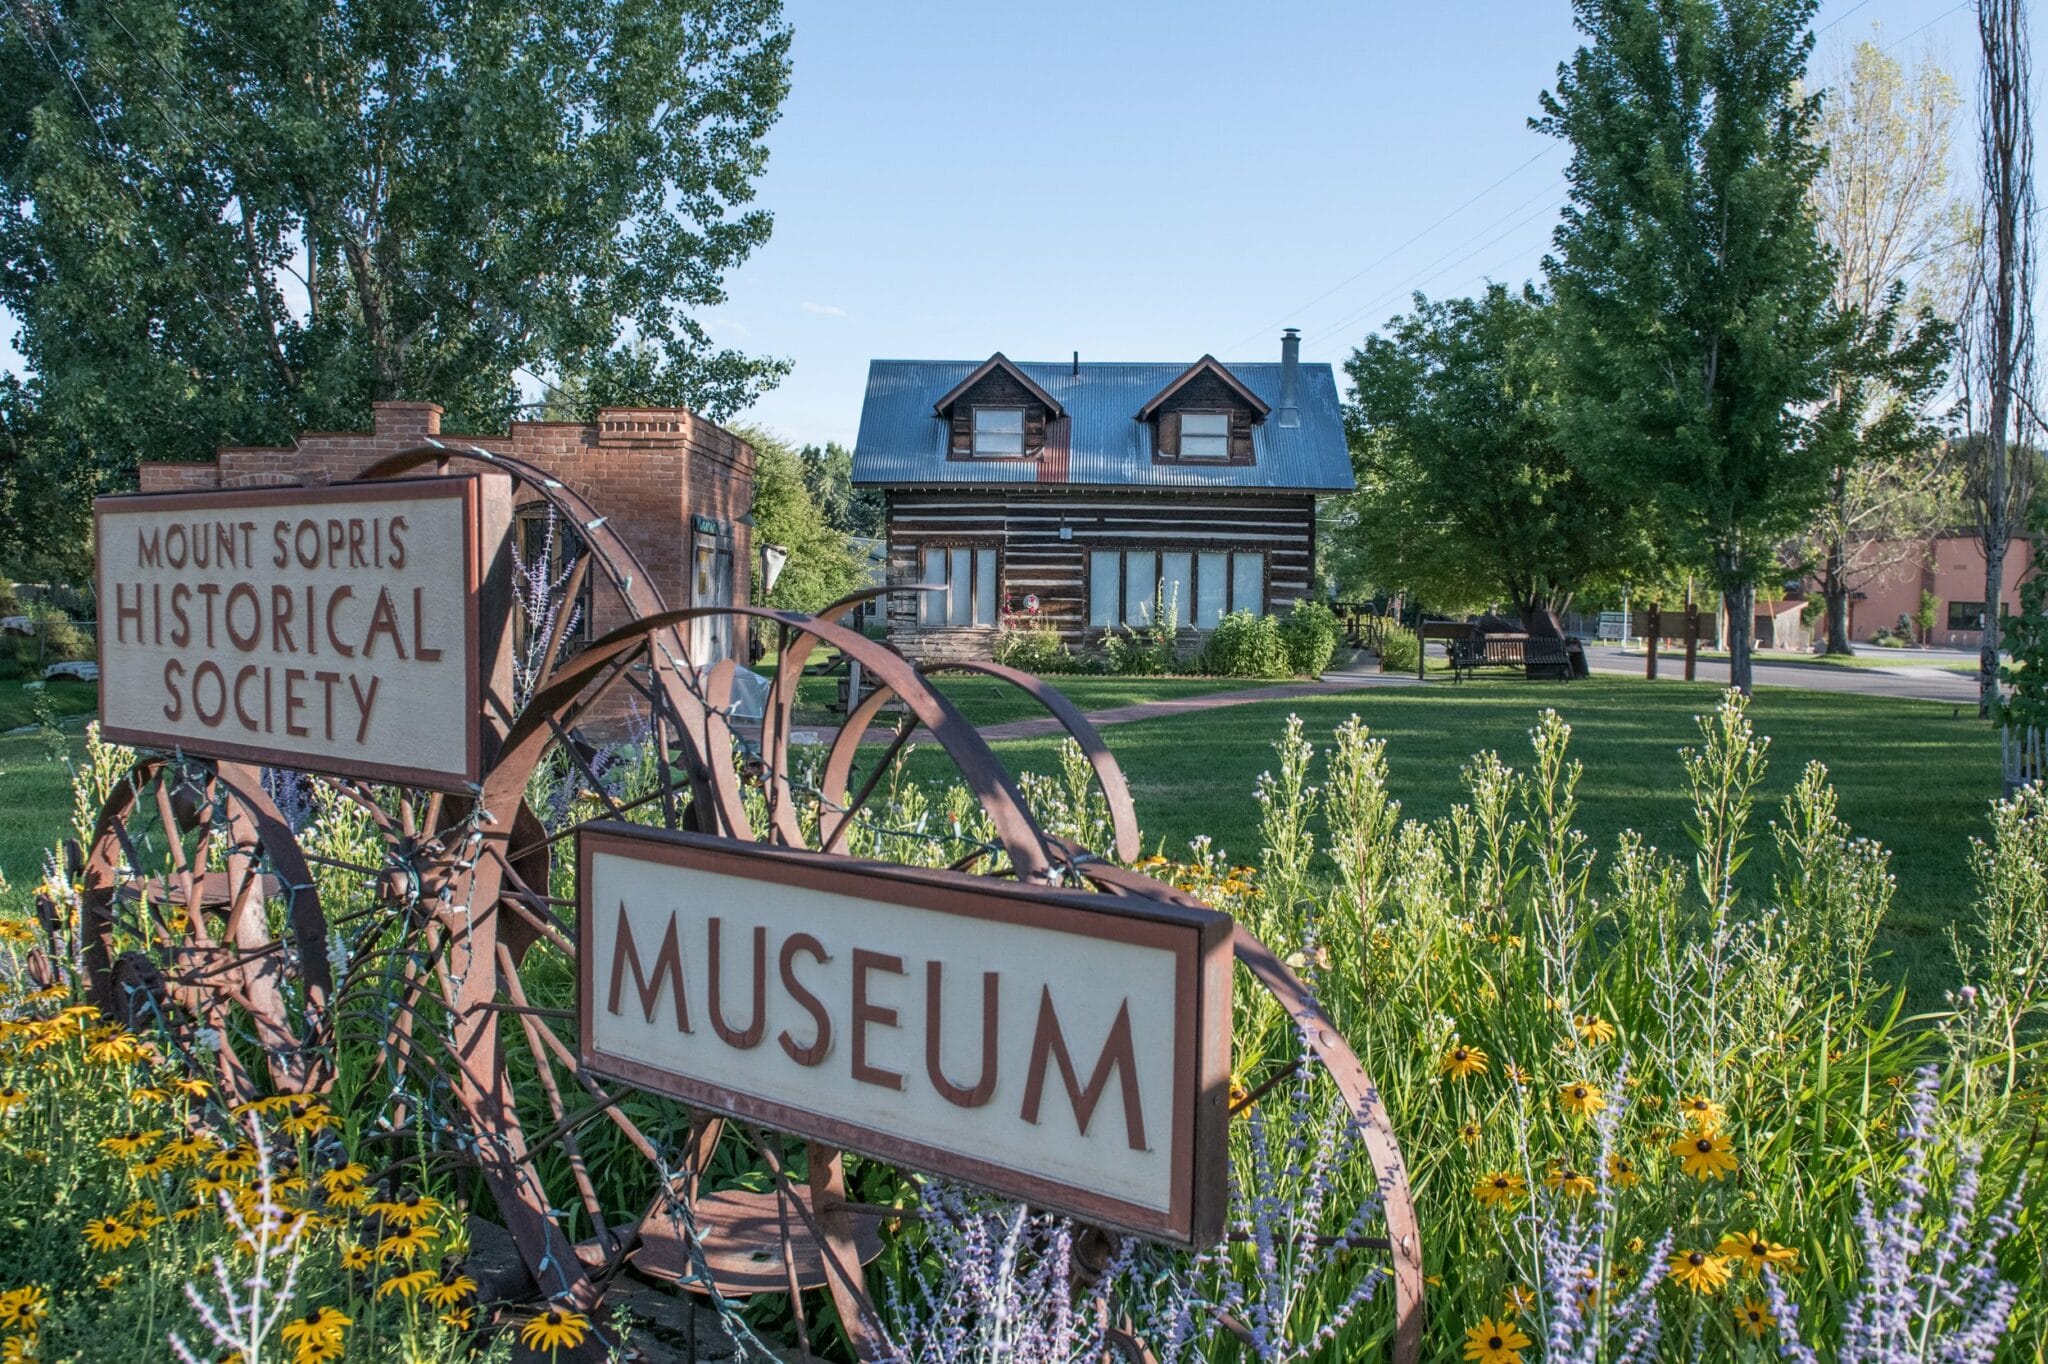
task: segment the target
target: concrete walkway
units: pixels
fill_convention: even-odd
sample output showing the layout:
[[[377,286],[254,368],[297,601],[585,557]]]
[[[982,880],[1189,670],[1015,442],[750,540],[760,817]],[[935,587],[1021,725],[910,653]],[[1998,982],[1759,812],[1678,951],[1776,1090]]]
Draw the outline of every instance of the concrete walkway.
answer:
[[[1938,667],[1900,665],[1876,669],[1847,668],[1816,662],[1759,661],[1753,665],[1755,685],[1785,687],[1844,694],[1855,694],[1977,704],[1977,677],[1950,672]],[[1625,652],[1613,646],[1589,645],[1587,651],[1589,666],[1595,673],[1643,676],[1646,662],[1641,652]],[[1700,659],[1695,667],[1697,681],[1726,685],[1729,665],[1723,660]],[[1683,677],[1683,651],[1659,654],[1659,681]]]

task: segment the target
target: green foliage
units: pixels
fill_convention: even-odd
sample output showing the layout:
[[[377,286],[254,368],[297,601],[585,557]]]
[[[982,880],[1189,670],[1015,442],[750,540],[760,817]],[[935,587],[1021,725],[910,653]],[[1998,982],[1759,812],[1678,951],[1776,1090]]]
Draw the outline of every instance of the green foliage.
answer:
[[[883,490],[874,486],[856,487],[852,481],[852,452],[836,441],[822,446],[806,445],[800,450],[806,486],[828,524],[849,535],[878,539],[885,534]]]
[[[1279,620],[1279,631],[1291,673],[1301,676],[1318,676],[1327,670],[1340,641],[1341,629],[1335,613],[1323,603],[1307,599],[1297,600],[1290,613]]]
[[[1276,678],[1291,675],[1289,652],[1277,620],[1269,615],[1256,615],[1249,611],[1235,611],[1224,615],[1210,634],[1201,656],[1200,666],[1203,671],[1218,675],[1254,678]]]
[[[1006,621],[999,633],[993,652],[994,661],[1036,675],[1066,674],[1081,671],[1081,665],[1056,629],[1046,620],[1020,617]]]
[[[806,612],[816,611],[863,586],[867,579],[866,564],[851,548],[844,533],[830,526],[812,499],[800,455],[780,438],[758,428],[742,427],[735,430],[754,447],[756,454],[753,542],[757,550],[766,543],[786,548],[790,555],[766,604]]]
[[[1412,672],[1421,660],[1421,642],[1416,633],[1396,621],[1389,619],[1381,623],[1379,655],[1383,672]]]
[[[1558,389],[1548,304],[1531,288],[1517,295],[1496,284],[1478,298],[1432,302],[1417,293],[1412,314],[1395,318],[1384,333],[1371,335],[1346,364],[1355,391],[1345,418],[1363,507],[1348,529],[1375,575],[1440,607],[1504,599],[1525,611],[1560,610],[1588,579],[1629,568],[1640,550],[1630,533],[1624,502],[1576,467],[1557,435]]]
[[[0,292],[30,379],[0,392],[7,561],[84,545],[86,495],[128,485],[137,460],[206,458],[219,444],[285,442],[298,430],[362,428],[376,398],[432,399],[448,406],[450,430],[497,430],[514,409],[521,370],[570,380],[578,404],[683,404],[721,420],[744,407],[787,366],[715,346],[692,314],[723,301],[723,277],[769,237],[771,215],[750,204],[789,79],[789,34],[777,0],[489,0],[452,7],[411,0],[372,5],[56,1],[0,27]]]
[[[1650,515],[1671,558],[1706,567],[1731,606],[1735,679],[1746,688],[1752,584],[1777,570],[1777,545],[1804,526],[1823,496],[1831,453],[1812,437],[1808,414],[1820,398],[1834,336],[1827,322],[1834,264],[1817,236],[1809,194],[1826,153],[1817,136],[1821,98],[1804,86],[1816,0],[1575,0],[1576,22],[1588,40],[1562,69],[1534,127],[1571,143],[1572,204],[1546,263],[1559,320],[1564,439],[1591,479],[1633,498]]]
[[[1939,619],[1944,601],[1930,590],[1922,589],[1920,603],[1914,615],[1914,620],[1921,632],[1923,642],[1931,640],[1932,633]]]

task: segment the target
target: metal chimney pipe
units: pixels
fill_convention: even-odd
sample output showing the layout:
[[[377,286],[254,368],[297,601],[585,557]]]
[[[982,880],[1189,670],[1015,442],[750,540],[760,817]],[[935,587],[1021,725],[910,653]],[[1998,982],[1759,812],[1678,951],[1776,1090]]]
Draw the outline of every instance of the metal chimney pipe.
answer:
[[[1079,355],[1078,350],[1073,351],[1072,369],[1071,373],[1073,378],[1078,378],[1079,360]]]
[[[1282,365],[1278,415],[1278,425],[1284,428],[1291,428],[1300,426],[1299,399],[1299,360],[1300,334],[1298,328],[1289,327],[1284,330],[1281,347]]]

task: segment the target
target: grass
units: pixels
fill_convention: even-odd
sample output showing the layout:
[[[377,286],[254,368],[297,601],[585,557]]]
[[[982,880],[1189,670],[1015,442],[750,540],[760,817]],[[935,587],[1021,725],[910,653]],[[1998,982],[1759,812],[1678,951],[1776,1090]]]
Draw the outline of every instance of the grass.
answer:
[[[1492,748],[1518,768],[1528,764],[1528,733],[1541,709],[1554,706],[1573,727],[1572,754],[1585,764],[1579,825],[1604,852],[1623,828],[1634,828],[1665,849],[1684,850],[1688,804],[1678,750],[1699,741],[1693,717],[1711,710],[1720,692],[1712,685],[1597,677],[1564,686],[1501,681],[1482,687],[1389,688],[1269,703],[1116,726],[1103,732],[1131,784],[1147,846],[1180,856],[1190,839],[1206,833],[1237,860],[1258,861],[1260,850],[1254,783],[1273,763],[1272,745],[1290,712],[1302,715],[1309,736],[1323,746],[1336,726],[1356,712],[1386,741],[1392,788],[1410,817],[1437,818],[1464,795],[1459,771],[1470,754]],[[1760,835],[1809,760],[1825,761],[1840,795],[1842,816],[1858,831],[1892,849],[1898,891],[1880,938],[1889,977],[1907,982],[1916,1000],[1933,1003],[1955,977],[1944,928],[1971,900],[1969,837],[1985,831],[1987,803],[2000,792],[1996,741],[1984,724],[1946,704],[1760,687],[1752,713],[1759,731],[1771,737],[1770,770],[1754,822]],[[1016,770],[1052,771],[1056,766],[1056,740],[1001,742],[996,750]],[[927,750],[913,756],[917,771],[935,780],[945,768],[943,755]]]
[[[1095,712],[1144,702],[1248,690],[1289,681],[1272,682],[1255,679],[1208,677],[1142,677],[1074,675],[1045,679],[1084,711]],[[961,675],[936,678],[939,687],[977,727],[1042,716],[1048,713],[1036,701],[1006,684],[990,678]]]
[[[55,840],[68,835],[71,807],[70,771],[63,764],[50,761],[41,735],[0,737],[0,849],[0,875],[17,888],[31,887],[41,879],[44,856]],[[76,760],[82,756],[82,740],[67,733],[71,757]]]
[[[57,679],[44,684],[59,718],[94,713],[97,707],[97,684],[68,679]],[[0,682],[0,733],[37,722],[34,706],[36,693],[28,689],[28,683],[21,681]]]
[[[1496,679],[1484,687],[1388,688],[1267,703],[1110,727],[1103,732],[1131,782],[1147,844],[1177,855],[1197,835],[1207,834],[1235,857],[1250,861],[1259,854],[1258,809],[1251,792],[1288,713],[1299,713],[1318,743],[1354,712],[1387,740],[1394,790],[1410,817],[1440,817],[1463,795],[1459,771],[1470,754],[1491,747],[1516,766],[1527,761],[1529,728],[1542,708],[1554,705],[1574,727],[1573,753],[1588,769],[1580,790],[1582,827],[1603,850],[1623,828],[1634,827],[1665,848],[1684,848],[1687,806],[1677,749],[1697,741],[1692,717],[1711,709],[1719,690],[1712,685],[1597,677],[1564,687]],[[1760,827],[1810,759],[1828,763],[1848,822],[1892,850],[1899,891],[1882,936],[1891,976],[1908,982],[1916,999],[1932,1003],[1954,978],[1944,926],[1970,902],[1969,837],[1984,830],[1986,803],[1999,792],[1996,739],[1979,721],[1947,704],[1761,687],[1753,713],[1760,731],[1772,737],[1771,770],[1758,815]],[[42,853],[69,825],[68,774],[46,760],[37,735],[0,739],[0,871],[18,885],[40,876]],[[1241,679],[1076,676],[1051,680],[1086,711],[1149,700],[1239,690],[1258,685]],[[985,679],[953,676],[941,684],[976,724],[995,724],[1041,714],[1034,703]],[[1005,761],[1018,770],[1051,771],[1056,765],[1056,740],[1038,739],[997,744]],[[935,781],[949,773],[942,755],[928,745],[913,758],[914,771]]]

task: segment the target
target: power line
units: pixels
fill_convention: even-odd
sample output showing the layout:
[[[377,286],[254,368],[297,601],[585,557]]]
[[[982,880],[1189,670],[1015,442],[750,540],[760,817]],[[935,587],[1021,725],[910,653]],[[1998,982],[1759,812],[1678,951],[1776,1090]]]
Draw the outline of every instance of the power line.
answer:
[[[1871,0],[1859,0],[1851,8],[1815,32],[1816,37],[1827,32],[1844,21],[1869,4]]]
[[[1511,236],[1523,228],[1569,201],[1567,194],[1552,200],[1497,232],[1491,227],[1465,241],[1430,264],[1428,273],[1385,292],[1357,308],[1308,340],[1310,344],[1317,344],[1346,330],[1367,314],[1404,294],[1409,293]],[[1534,200],[1527,200],[1509,213],[1517,212]],[[1452,259],[1452,255],[1467,246],[1472,248]],[[1558,187],[1554,184],[1544,190],[1546,195]]]
[[[1563,144],[1553,143],[1538,152],[1402,243],[1268,326],[1250,333],[1224,348],[1226,354],[1244,345],[1268,335],[1273,331],[1387,262],[1455,217],[1544,157],[1553,153]]]

